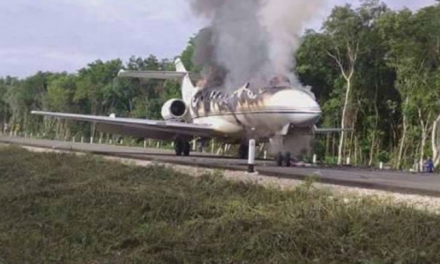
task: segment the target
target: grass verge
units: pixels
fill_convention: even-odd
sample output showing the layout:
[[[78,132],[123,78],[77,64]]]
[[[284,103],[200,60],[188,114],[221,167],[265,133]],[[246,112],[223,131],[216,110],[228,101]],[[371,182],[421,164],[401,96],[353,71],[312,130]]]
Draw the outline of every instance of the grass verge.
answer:
[[[0,263],[238,263],[354,263],[371,264],[394,263],[440,263],[440,217],[403,206],[393,206],[377,199],[358,199],[348,203],[342,198],[336,198],[324,192],[311,189],[309,184],[305,184],[292,191],[281,191],[250,184],[229,182],[218,176],[208,175],[196,178],[159,166],[145,168],[125,165],[90,156],[76,156],[72,154],[34,153],[15,147],[0,148]]]

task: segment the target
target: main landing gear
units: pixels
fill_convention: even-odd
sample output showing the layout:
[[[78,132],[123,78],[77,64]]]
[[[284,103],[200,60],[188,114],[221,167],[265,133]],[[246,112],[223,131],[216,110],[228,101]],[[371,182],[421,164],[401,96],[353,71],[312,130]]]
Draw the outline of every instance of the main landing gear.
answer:
[[[189,141],[188,141],[181,139],[176,139],[174,142],[174,146],[175,154],[178,156],[189,156],[190,154],[191,147]]]
[[[286,167],[290,167],[291,165],[291,153],[289,152],[279,152],[276,156],[276,162],[277,166],[282,167],[284,164]]]

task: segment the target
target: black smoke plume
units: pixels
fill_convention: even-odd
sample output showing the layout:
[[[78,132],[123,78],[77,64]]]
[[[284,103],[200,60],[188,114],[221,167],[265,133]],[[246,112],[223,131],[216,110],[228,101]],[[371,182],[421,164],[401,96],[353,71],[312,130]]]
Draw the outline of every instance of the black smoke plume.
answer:
[[[312,19],[319,9],[324,6],[325,0],[188,0],[195,14],[208,20],[208,27],[200,31],[195,41],[195,52],[193,60],[195,64],[203,69],[202,73],[205,79],[204,87],[220,87],[233,90],[243,85],[247,82],[251,82],[251,86],[268,85],[273,77],[282,76],[289,79],[291,83],[300,85],[294,73],[295,62],[294,55],[300,44],[300,36],[305,23]]]

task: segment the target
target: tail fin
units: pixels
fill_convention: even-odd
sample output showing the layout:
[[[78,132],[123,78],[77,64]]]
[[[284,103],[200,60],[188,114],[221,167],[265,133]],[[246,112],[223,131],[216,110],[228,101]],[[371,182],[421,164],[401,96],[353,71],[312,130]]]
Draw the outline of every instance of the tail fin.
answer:
[[[191,80],[189,76],[189,74],[180,58],[177,58],[175,61],[176,72],[182,73],[186,73],[182,80],[181,87],[182,98],[184,102],[188,105],[191,103],[191,99],[194,94],[196,91],[195,87]]]

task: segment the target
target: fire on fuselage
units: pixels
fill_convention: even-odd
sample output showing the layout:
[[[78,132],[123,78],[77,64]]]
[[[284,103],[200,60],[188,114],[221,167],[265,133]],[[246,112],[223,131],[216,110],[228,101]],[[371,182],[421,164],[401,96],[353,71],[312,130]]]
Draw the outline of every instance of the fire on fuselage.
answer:
[[[280,75],[274,77],[270,80],[269,84],[271,87],[286,86],[286,85],[289,86],[291,85],[291,83],[288,77]]]
[[[202,72],[202,76],[203,78],[197,82],[197,87],[200,89],[206,89],[214,87],[223,87],[225,79],[226,79],[227,72],[223,67],[212,65],[208,65],[210,66],[206,66]]]
[[[202,114],[202,115],[214,112],[225,112],[247,110],[255,110],[265,105],[267,100],[274,94],[281,90],[293,88],[289,79],[289,78],[283,75],[278,75],[274,77],[269,81],[268,86],[262,88],[252,87],[251,83],[247,83],[239,89],[232,92],[225,91],[223,84],[226,76],[220,67],[210,66],[208,72],[203,76],[205,77],[196,84],[199,90],[194,97],[190,108],[196,113]]]
[[[221,89],[207,88],[199,90],[192,100],[191,107],[196,116],[203,116],[207,114],[242,111],[252,111],[261,109],[265,107],[273,95],[282,90],[291,89],[293,88],[289,85],[279,85],[275,86],[270,86],[258,89],[250,89],[247,85],[231,93],[225,92]]]

